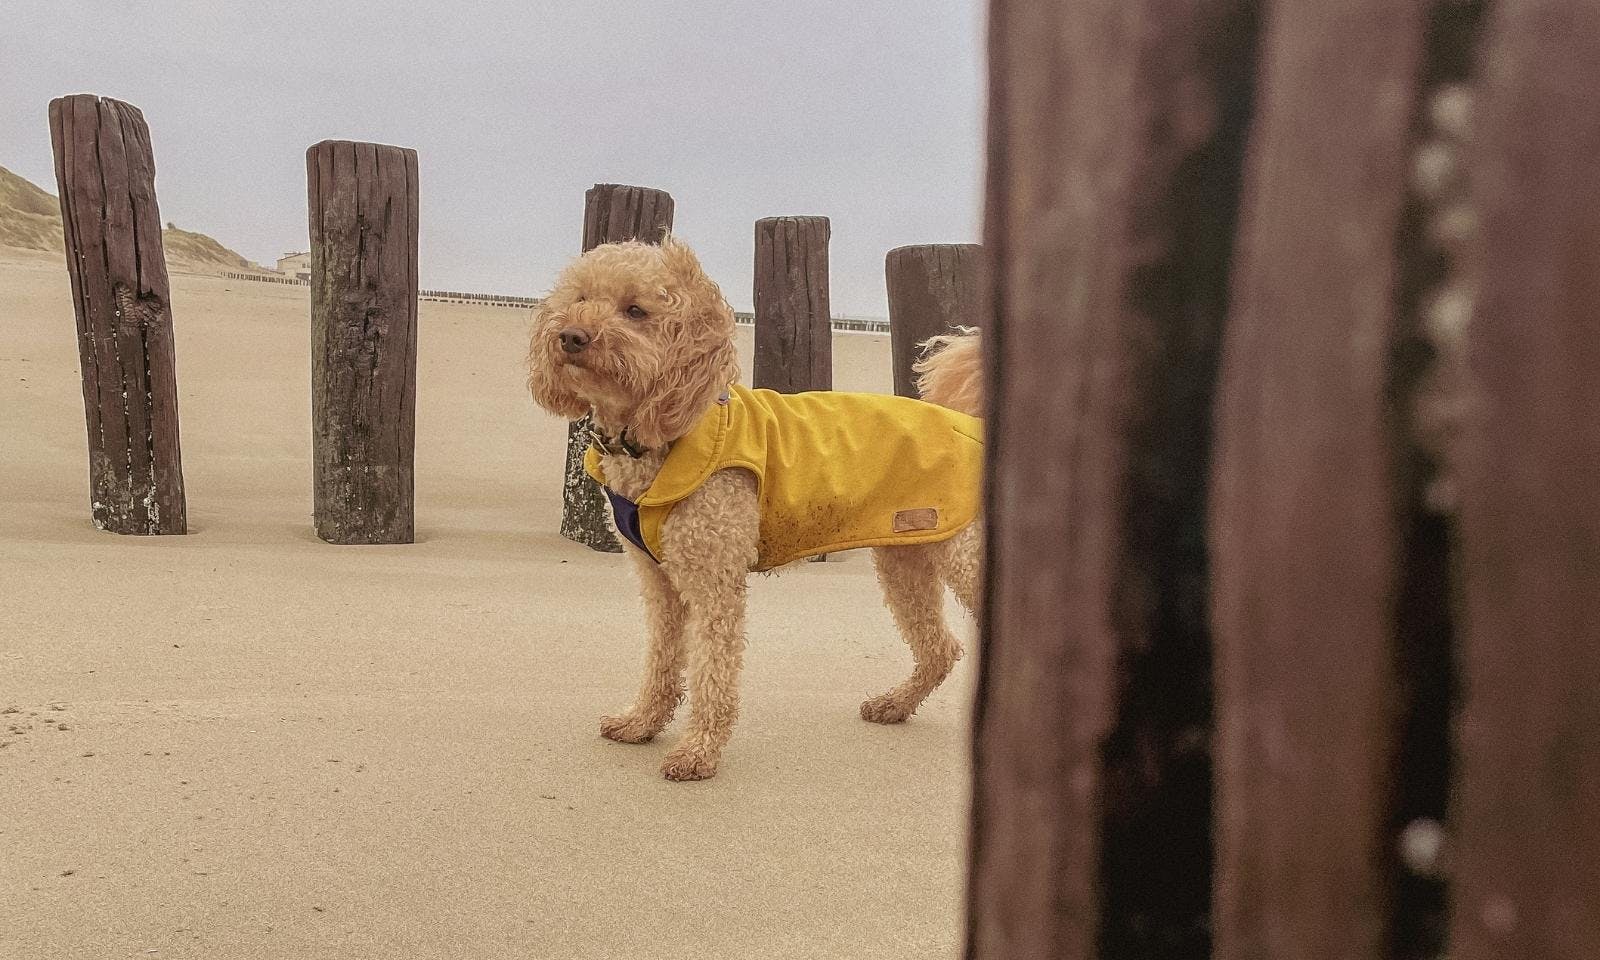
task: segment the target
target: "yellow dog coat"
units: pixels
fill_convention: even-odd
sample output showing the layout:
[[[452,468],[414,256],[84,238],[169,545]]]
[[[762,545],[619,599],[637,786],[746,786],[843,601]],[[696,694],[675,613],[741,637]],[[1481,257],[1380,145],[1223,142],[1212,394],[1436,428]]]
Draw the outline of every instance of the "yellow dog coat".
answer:
[[[719,469],[744,468],[756,476],[760,506],[759,543],[755,570],[766,570],[810,556],[860,547],[937,542],[951,537],[978,515],[983,456],[981,420],[926,402],[888,395],[820,392],[787,395],[733,385],[726,400],[711,408],[686,435],[673,443],[656,478],[636,503],[606,489],[621,534],[659,561],[662,526],[676,504],[688,497]],[[585,469],[602,487],[606,484],[599,451],[591,445],[585,456]]]

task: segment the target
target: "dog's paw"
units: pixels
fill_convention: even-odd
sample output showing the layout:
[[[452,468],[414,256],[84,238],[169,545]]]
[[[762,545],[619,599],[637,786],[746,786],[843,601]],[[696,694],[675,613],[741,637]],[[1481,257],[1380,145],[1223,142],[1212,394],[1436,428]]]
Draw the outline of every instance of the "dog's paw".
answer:
[[[698,750],[680,748],[669,754],[664,760],[661,768],[663,776],[668,780],[679,781],[695,781],[709,779],[715,775],[717,768],[716,760],[708,757]]]
[[[862,719],[872,723],[887,724],[895,724],[905,722],[914,712],[914,708],[908,708],[900,701],[886,694],[863,701],[860,710]]]
[[[605,716],[600,719],[600,734],[607,739],[624,743],[645,743],[652,739],[660,728],[633,714],[626,714],[618,716]]]

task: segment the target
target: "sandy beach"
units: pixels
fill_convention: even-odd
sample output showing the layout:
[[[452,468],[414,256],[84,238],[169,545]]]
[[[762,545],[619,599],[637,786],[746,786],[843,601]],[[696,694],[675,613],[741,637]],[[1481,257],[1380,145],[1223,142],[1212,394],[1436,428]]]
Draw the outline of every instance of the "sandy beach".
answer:
[[[556,536],[565,425],[537,411],[521,385],[527,311],[423,302],[421,306],[416,471],[418,543],[391,547],[334,547],[316,540],[311,525],[307,290],[177,273],[173,290],[189,537],[121,538],[90,527],[82,400],[67,272],[58,257],[0,254],[0,711],[0,956],[17,960],[81,958],[938,958],[958,955],[967,780],[967,720],[973,658],[903,727],[863,724],[857,704],[904,678],[911,660],[880,601],[868,556],[851,553],[753,583],[742,717],[717,778],[701,784],[669,784],[656,770],[682,725],[645,747],[602,741],[596,720],[630,699],[643,650],[640,606],[626,560],[582,549]],[[836,335],[835,387],[888,391],[888,337]],[[972,625],[951,603],[951,620],[970,642]],[[739,331],[748,377],[750,330]]]

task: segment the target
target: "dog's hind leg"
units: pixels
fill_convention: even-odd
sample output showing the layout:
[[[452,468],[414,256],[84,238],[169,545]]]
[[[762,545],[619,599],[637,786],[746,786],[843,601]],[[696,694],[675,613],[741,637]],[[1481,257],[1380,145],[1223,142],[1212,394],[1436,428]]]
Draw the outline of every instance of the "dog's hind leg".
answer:
[[[975,618],[978,614],[978,602],[982,566],[983,536],[982,521],[974,521],[951,538],[936,545],[940,550],[938,562],[939,576],[955,595],[962,606]]]
[[[649,639],[642,682],[634,704],[620,715],[601,717],[600,730],[603,737],[620,742],[641,743],[651,740],[669,722],[684,693],[683,670],[685,633],[689,616],[686,603],[655,561],[630,545],[627,549],[636,569],[646,610]]]
[[[911,676],[889,692],[865,701],[861,707],[861,718],[876,723],[897,723],[906,720],[947,676],[961,655],[961,646],[946,624],[943,616],[944,596],[940,573],[940,554],[944,544],[873,548],[873,557],[886,602],[903,637],[911,648],[915,664]]]

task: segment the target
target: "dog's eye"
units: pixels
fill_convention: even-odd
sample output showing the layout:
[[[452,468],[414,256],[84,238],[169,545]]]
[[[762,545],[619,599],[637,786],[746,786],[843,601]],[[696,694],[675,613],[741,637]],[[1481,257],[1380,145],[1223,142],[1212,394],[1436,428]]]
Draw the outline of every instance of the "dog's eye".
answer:
[[[648,315],[647,310],[636,304],[629,307],[626,312],[629,317],[636,320],[640,320],[645,319]]]

